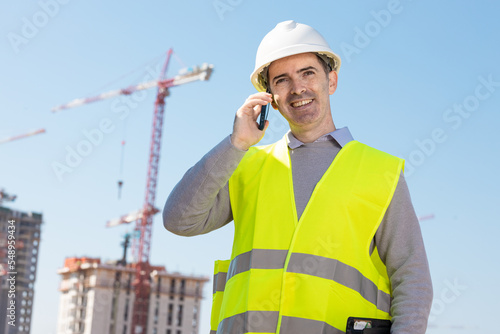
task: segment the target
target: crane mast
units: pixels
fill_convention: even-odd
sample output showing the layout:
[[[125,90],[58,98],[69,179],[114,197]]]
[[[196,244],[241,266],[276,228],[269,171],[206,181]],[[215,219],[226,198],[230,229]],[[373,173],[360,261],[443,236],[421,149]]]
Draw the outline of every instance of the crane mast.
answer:
[[[134,248],[134,253],[136,261],[136,270],[134,284],[135,297],[133,306],[132,329],[136,334],[142,333],[147,331],[147,325],[150,290],[150,275],[149,254],[150,250],[153,221],[154,214],[158,211],[155,207],[156,189],[157,185],[162,133],[163,129],[163,122],[165,103],[165,99],[168,95],[168,88],[159,84],[155,105],[153,120],[148,167],[145,199],[142,218],[136,219],[136,230],[139,231],[140,239],[139,246]],[[164,78],[172,52],[170,48],[159,79],[160,81]]]
[[[134,211],[119,218],[108,221],[106,227],[114,226],[135,221],[135,233],[140,237],[132,239],[132,249],[135,262],[135,277],[133,283],[135,294],[133,306],[131,334],[142,334],[147,332],[147,326],[150,291],[150,280],[151,268],[149,262],[153,221],[154,215],[159,211],[155,206],[155,202],[158,176],[165,103],[165,99],[169,94],[169,88],[195,81],[205,81],[209,79],[213,70],[213,65],[204,64],[185,71],[172,78],[165,79],[166,73],[173,50],[169,49],[167,56],[158,80],[151,81],[121,89],[104,93],[96,96],[76,99],[66,104],[54,107],[51,111],[56,112],[121,95],[128,95],[141,90],[158,87],[154,111],[150,147],[148,166],[145,199],[142,209]]]

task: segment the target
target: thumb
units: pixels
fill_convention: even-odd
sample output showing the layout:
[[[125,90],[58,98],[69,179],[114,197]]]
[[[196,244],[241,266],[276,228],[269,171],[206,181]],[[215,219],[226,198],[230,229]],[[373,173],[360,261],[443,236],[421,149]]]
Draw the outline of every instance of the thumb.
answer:
[[[270,123],[268,119],[267,121],[266,119],[263,131],[265,133],[267,129],[268,128]]]

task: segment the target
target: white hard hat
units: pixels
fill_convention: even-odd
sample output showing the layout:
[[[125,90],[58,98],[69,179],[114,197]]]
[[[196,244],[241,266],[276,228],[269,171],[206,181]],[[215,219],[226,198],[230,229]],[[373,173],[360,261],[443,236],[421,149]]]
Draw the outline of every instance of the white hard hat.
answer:
[[[250,78],[253,85],[259,91],[266,91],[267,85],[266,74],[262,73],[271,62],[289,56],[302,53],[313,52],[328,60],[329,65],[332,70],[336,71],[340,68],[341,62],[340,57],[333,52],[324,38],[316,30],[309,26],[290,20],[279,23],[263,39],[258,48],[256,56],[255,68]]]

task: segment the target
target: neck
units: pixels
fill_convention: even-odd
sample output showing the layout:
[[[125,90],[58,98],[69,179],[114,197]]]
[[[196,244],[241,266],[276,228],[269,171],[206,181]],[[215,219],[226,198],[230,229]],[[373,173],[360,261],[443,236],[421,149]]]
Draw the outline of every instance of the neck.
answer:
[[[292,128],[291,126],[291,131],[294,136],[299,140],[304,143],[311,143],[315,141],[322,136],[336,130],[336,128],[333,122],[332,123],[325,127],[321,128],[315,128],[307,130],[306,130],[299,128]]]

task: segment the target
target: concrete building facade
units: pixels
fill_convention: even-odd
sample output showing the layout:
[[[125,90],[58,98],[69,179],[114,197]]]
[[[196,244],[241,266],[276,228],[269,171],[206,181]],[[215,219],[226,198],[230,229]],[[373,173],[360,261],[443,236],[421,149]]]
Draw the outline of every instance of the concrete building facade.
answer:
[[[16,211],[0,206],[0,333],[11,334],[28,334],[31,330],[31,319],[33,311],[34,293],[34,286],[36,277],[42,220],[42,215],[38,213]]]
[[[62,278],[60,288],[61,294],[57,330],[57,334],[81,334],[100,333],[127,334],[131,333],[132,310],[134,301],[134,292],[132,286],[136,270],[130,265],[122,266],[115,263],[101,263],[100,259],[80,257],[82,258],[66,258],[64,267],[58,271]],[[200,306],[202,297],[203,285],[208,281],[208,277],[197,277],[167,272],[163,266],[154,266],[151,277],[151,288],[147,334],[197,334],[199,329]]]

